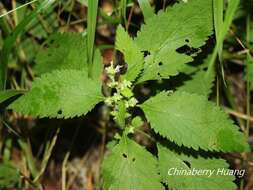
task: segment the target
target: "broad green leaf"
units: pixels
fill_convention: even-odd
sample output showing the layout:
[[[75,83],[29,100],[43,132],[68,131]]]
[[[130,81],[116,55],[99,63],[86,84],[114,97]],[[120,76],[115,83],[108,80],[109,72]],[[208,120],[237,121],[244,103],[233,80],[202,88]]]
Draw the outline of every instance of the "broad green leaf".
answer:
[[[64,70],[58,71],[58,70],[53,72],[42,75],[41,78],[36,79],[33,83],[31,90],[23,96],[22,96],[9,106],[9,108],[21,113],[34,116],[42,117],[59,118],[72,118],[76,116],[84,115],[88,112],[98,103],[103,99],[101,92],[101,85],[98,83],[88,78],[87,71],[69,70]]]
[[[122,26],[119,26],[117,30],[116,44],[116,48],[123,53],[125,60],[125,61],[128,65],[128,69],[126,74],[122,76],[127,80],[132,81],[134,81],[136,78],[140,73],[143,67],[144,59],[144,57],[140,49],[135,42],[131,38],[123,28]]]
[[[25,91],[13,90],[7,90],[3,91],[0,91],[0,104],[9,99],[15,96],[23,94]]]
[[[198,150],[200,148],[205,150],[209,150],[229,152],[241,152],[248,151],[249,147],[246,141],[246,137],[238,131],[238,127],[234,125],[232,120],[230,120],[223,110],[207,100],[206,97],[195,94],[192,94],[184,92],[177,92],[169,96],[166,92],[163,92],[151,98],[142,104],[141,107],[144,111],[145,115],[151,126],[156,132],[181,146],[182,145]]]
[[[38,54],[35,61],[37,63],[35,69],[39,75],[41,74],[53,71],[53,70],[66,69],[76,69],[78,70],[87,68],[87,55],[86,38],[80,33],[53,33],[48,39],[44,45],[44,47],[49,47],[41,50]]]
[[[168,78],[171,76],[177,75],[180,69],[184,67],[185,63],[193,61],[193,56],[196,55],[196,48],[203,46],[208,38],[213,32],[212,0],[189,0],[186,2],[177,3],[172,7],[167,8],[165,12],[159,12],[157,16],[152,17],[145,22],[135,41],[139,46],[141,50],[148,53],[145,59],[144,70],[142,77],[139,78],[138,82],[142,82],[148,80],[154,80],[164,78]],[[187,51],[184,54],[177,52],[180,48]]]
[[[204,190],[202,189],[211,190],[236,190],[236,185],[233,183],[234,177],[233,175],[224,175],[224,173],[230,171],[228,169],[228,165],[225,160],[220,159],[204,158],[199,156],[197,157],[190,156],[183,154],[179,154],[170,150],[166,148],[161,145],[158,146],[159,169],[163,182],[167,184],[171,189],[182,190]],[[179,175],[180,170],[182,172],[190,172],[203,171],[201,175],[196,174],[194,175],[187,175],[182,173]]]
[[[144,18],[145,21],[149,18],[154,16],[155,14],[154,15],[154,10],[151,6],[149,0],[138,0],[138,2],[142,11]]]
[[[157,172],[157,162],[156,158],[152,156],[152,155],[139,145],[125,136],[123,136],[119,144],[114,147],[111,152],[104,160],[102,166],[103,185],[105,190],[145,190],[149,189],[156,190],[162,190],[163,188],[160,182],[160,178]]]
[[[191,76],[191,79],[183,83],[185,84],[181,86],[177,89],[177,91],[182,92],[195,93],[201,95],[202,95],[208,98],[208,97],[211,92],[213,85],[213,83],[215,78],[215,74],[213,71],[212,74],[207,76],[205,71],[204,70],[200,70]]]
[[[176,90],[179,92],[183,92],[195,93],[201,95],[202,95],[208,98],[209,94],[211,93],[215,78],[215,73],[214,69],[209,73],[211,74],[207,75],[203,68],[199,68],[201,69],[193,74],[192,73],[191,79],[184,82],[185,83]],[[206,59],[205,59],[203,64],[201,65],[203,66],[208,65],[209,62],[211,57],[210,56]],[[197,69],[196,67],[195,69]]]

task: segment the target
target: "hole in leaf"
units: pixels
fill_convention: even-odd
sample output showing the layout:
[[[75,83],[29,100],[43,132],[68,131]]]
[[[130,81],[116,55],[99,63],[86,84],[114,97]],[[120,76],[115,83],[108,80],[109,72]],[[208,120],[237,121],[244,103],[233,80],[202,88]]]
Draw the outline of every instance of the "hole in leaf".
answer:
[[[185,42],[188,43],[191,41],[189,39],[185,39]]]
[[[182,161],[190,168],[191,168],[191,164],[187,161]]]
[[[250,41],[249,44],[252,45],[253,45],[253,41]]]
[[[193,54],[198,52],[199,50],[199,49],[191,47],[187,45],[185,45],[181,47],[176,50],[178,53],[182,53],[188,55],[189,56]]]
[[[62,114],[62,110],[59,110],[58,113],[60,116]]]
[[[147,56],[151,54],[150,53],[149,51],[142,51],[144,55],[145,58]]]
[[[124,153],[121,155],[125,158],[127,158],[127,155]]]
[[[134,158],[133,157],[132,162],[135,162],[136,159]]]
[[[158,65],[161,66],[164,64],[161,62],[159,62]]]
[[[203,71],[207,71],[209,69],[207,68],[203,68]]]
[[[158,71],[157,75],[160,77],[162,77],[162,76]]]

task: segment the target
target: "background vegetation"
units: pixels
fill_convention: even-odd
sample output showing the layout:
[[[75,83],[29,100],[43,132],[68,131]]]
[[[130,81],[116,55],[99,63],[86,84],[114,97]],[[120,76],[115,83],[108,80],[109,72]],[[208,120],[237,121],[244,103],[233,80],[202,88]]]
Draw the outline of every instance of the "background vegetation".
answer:
[[[42,188],[46,190],[66,189],[71,190],[90,189],[101,189],[100,166],[103,158],[106,153],[106,145],[118,131],[113,121],[103,117],[104,105],[99,105],[84,117],[64,120],[58,119],[37,119],[27,115],[23,115],[10,111],[3,111],[6,106],[30,87],[33,80],[46,70],[38,65],[47,59],[45,57],[50,55],[41,53],[43,49],[48,48],[48,39],[54,40],[60,37],[49,35],[55,32],[70,32],[81,33],[86,32],[88,36],[87,47],[87,59],[89,63],[93,55],[94,41],[102,56],[102,64],[108,66],[112,60],[122,61],[122,56],[114,48],[117,25],[122,24],[131,37],[136,36],[145,18],[176,3],[176,0],[150,0],[153,10],[145,6],[145,1],[121,0],[122,1],[112,0],[91,1],[83,0],[66,0],[48,1],[44,4],[22,0],[1,0],[0,5],[0,35],[1,65],[8,64],[6,87],[1,81],[1,88],[14,89],[19,91],[10,91],[9,95],[0,95],[0,102],[1,117],[0,128],[0,189],[31,189]],[[251,147],[253,143],[252,128],[253,116],[251,116],[252,107],[251,96],[253,77],[253,63],[252,59],[253,43],[253,23],[252,12],[253,4],[251,0],[241,1],[229,31],[226,35],[224,43],[217,49],[220,62],[216,68],[217,76],[212,89],[210,99],[223,107],[226,111],[245,134]],[[246,169],[246,174],[243,179],[237,178],[236,182],[238,189],[253,190],[253,153],[231,154],[222,155],[234,169]],[[151,81],[139,86],[135,90],[139,100],[143,101],[150,96],[163,89],[177,88],[186,76],[182,74],[162,81]],[[155,151],[151,135],[155,134],[145,122],[134,135],[134,139],[139,143],[146,146],[151,152]],[[204,57],[209,54],[217,42],[218,33],[209,38],[207,44],[202,47],[202,51],[195,61]],[[216,32],[223,28],[218,18],[223,18],[223,8],[218,6],[215,13],[216,21],[215,26]],[[72,41],[62,41],[61,47],[66,54],[70,53]],[[80,44],[80,51],[68,57],[77,62],[83,51]],[[179,52],[191,54],[198,51],[184,46]],[[102,75],[101,79],[106,82],[106,76]],[[82,43],[77,37],[75,43]],[[0,73],[1,80],[5,73]],[[6,54],[10,55],[7,62]],[[67,57],[62,57],[63,62]],[[89,4],[89,14],[87,8]],[[144,15],[141,10],[145,10]]]

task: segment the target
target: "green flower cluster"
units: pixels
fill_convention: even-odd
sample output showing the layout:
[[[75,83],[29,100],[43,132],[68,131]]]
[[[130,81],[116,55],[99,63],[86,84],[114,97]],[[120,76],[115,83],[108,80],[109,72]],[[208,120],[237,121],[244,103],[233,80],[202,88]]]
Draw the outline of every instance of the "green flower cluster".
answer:
[[[128,108],[134,107],[136,106],[138,102],[134,96],[133,92],[132,91],[132,84],[130,81],[124,80],[121,81],[120,79],[116,80],[116,76],[120,71],[121,66],[114,66],[113,62],[111,62],[111,65],[105,69],[107,74],[109,78],[109,83],[108,81],[107,86],[111,88],[116,90],[113,94],[112,96],[106,98],[105,103],[110,107],[112,107],[111,115],[117,120],[118,117],[120,113],[118,112],[124,112],[125,114],[125,119],[129,117],[131,115],[126,112]],[[125,112],[124,110],[121,109],[125,109]]]

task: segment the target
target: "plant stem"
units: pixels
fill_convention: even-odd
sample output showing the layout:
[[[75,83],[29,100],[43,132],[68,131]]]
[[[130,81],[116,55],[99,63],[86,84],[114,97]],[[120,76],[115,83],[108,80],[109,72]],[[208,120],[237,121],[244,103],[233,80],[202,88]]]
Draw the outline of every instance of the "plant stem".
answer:
[[[250,116],[250,83],[248,80],[246,83],[246,112],[247,116]],[[251,21],[249,13],[246,20],[246,40],[248,44],[250,40],[250,23]],[[251,120],[247,119],[246,124],[246,134],[248,138],[249,135],[250,121]],[[246,59],[247,65],[250,64],[249,61],[250,58],[248,57],[250,56],[248,51]]]

